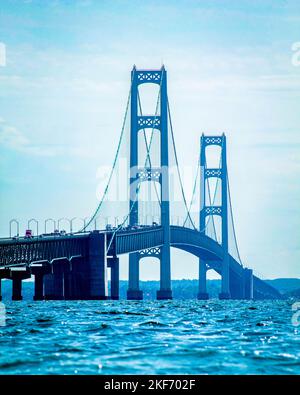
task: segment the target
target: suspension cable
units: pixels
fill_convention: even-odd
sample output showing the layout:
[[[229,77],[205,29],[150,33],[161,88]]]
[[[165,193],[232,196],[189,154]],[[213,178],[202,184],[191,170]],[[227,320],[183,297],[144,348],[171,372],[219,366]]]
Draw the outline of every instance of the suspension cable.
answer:
[[[230,209],[231,216],[231,220],[233,232],[236,249],[239,261],[242,266],[243,266],[242,261],[240,255],[239,249],[236,236],[235,228],[233,216],[233,212],[232,205],[230,189],[228,173],[227,171],[227,181],[228,193]]]
[[[140,183],[139,181],[135,196],[135,199],[132,204],[128,213],[124,218],[123,222],[119,225],[116,228],[113,233],[110,241],[108,246],[107,247],[106,252],[107,254],[109,250],[117,232],[121,229],[128,219],[136,203],[137,203],[141,185],[141,181]],[[154,129],[155,129],[154,125],[156,121],[157,117],[159,102],[160,102],[161,90],[162,82],[163,78],[163,74],[162,72],[161,77],[159,89],[155,112],[154,120],[151,134],[150,141],[148,146],[146,146],[147,152],[146,160],[145,163],[144,167],[146,167],[147,162],[153,139]]]
[[[149,161],[150,169],[152,168],[150,153],[150,147],[148,146],[148,142],[147,140],[145,128],[143,128],[143,132],[145,144],[147,152],[146,161],[148,160]],[[159,194],[157,190],[156,182],[154,182],[154,185],[156,196],[158,200],[160,206],[161,206],[161,202]],[[139,92],[138,93],[138,100],[139,108],[141,116],[143,116],[141,102]],[[154,131],[154,126],[153,129]]]
[[[116,153],[114,159],[112,168],[110,173],[109,178],[104,191],[101,199],[93,215],[90,219],[78,233],[83,232],[85,231],[87,227],[91,224],[98,214],[101,208],[108,191],[117,162],[122,142],[124,134],[126,121],[130,102],[132,86],[135,71],[133,71],[130,87],[130,88],[127,100],[126,108],[124,116],[123,121],[121,132],[118,144]]]
[[[220,178],[218,176],[217,178],[217,182],[215,187],[213,201],[211,201],[210,183],[208,178],[208,187],[209,201],[210,205],[214,206],[216,199],[218,187],[220,182]],[[207,224],[208,226],[210,219],[212,220],[215,237],[215,239],[218,243],[216,232],[214,217],[213,215],[210,215]],[[220,156],[218,169],[219,169],[220,171],[222,162],[223,144],[223,139],[222,137],[221,148],[221,154]],[[207,165],[206,156],[205,159],[205,169],[207,169]],[[206,230],[206,225],[205,228]]]
[[[218,186],[218,182],[219,178],[217,178],[217,183],[215,187],[214,196],[212,201],[211,197],[210,182],[209,177],[207,180],[208,189],[208,193],[209,201],[210,206],[214,206]],[[206,229],[208,225],[210,220],[212,220],[214,236],[215,236],[215,240],[217,241],[217,237],[215,225],[214,216],[212,215],[210,215],[206,225],[205,224],[205,229]],[[207,163],[205,158],[205,169],[207,169]]]
[[[181,189],[181,191],[185,207],[187,211],[187,213],[192,225],[194,228],[194,230],[198,230],[197,229],[191,217],[189,212],[185,195],[182,181],[181,174],[179,168],[179,166],[177,154],[173,129],[171,116],[169,103],[168,96],[167,99],[167,105],[169,118],[171,133],[173,147],[176,165],[177,171]]]
[[[211,199],[211,194],[209,178],[207,183],[208,187],[208,192],[209,204],[214,206],[215,202],[220,179],[218,176],[216,187],[215,187],[213,199]],[[189,212],[190,212],[192,204],[193,201],[195,196],[198,176],[200,167],[200,158],[199,156],[198,162],[197,171],[194,184],[193,192],[189,208]],[[212,215],[210,215],[207,222],[204,227],[203,229],[199,229],[200,233],[206,230],[211,220],[212,220],[213,224],[214,234],[217,242],[217,238],[215,226],[214,219]],[[221,168],[221,160],[222,158],[220,157],[218,170],[222,169]],[[207,169],[207,162],[205,157],[205,164],[204,162],[205,170]],[[185,225],[186,222],[188,218],[188,216],[187,215],[183,225]],[[221,150],[223,146],[223,139],[222,141]]]
[[[200,165],[200,156],[197,163],[196,177],[195,175],[195,177],[193,189],[192,195],[189,206],[188,213],[192,212],[191,211],[191,208],[195,197],[197,185],[197,180],[199,175]],[[183,225],[184,227],[188,219],[188,214],[187,214],[185,219],[183,223]]]

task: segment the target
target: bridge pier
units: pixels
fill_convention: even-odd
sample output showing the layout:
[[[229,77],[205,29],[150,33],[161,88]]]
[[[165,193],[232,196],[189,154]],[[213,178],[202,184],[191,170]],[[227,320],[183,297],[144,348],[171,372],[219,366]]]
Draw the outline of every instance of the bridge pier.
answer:
[[[19,277],[14,277],[12,281],[13,281],[12,288],[12,300],[16,301],[21,300],[22,300],[22,279]]]
[[[64,298],[65,300],[69,300],[73,299],[72,296],[73,291],[72,288],[72,277],[71,272],[65,272],[64,275]]]
[[[157,300],[168,300],[172,299],[172,290],[170,289],[161,289],[157,291]]]
[[[44,299],[46,300],[50,300],[54,299],[54,277],[53,273],[49,273],[44,276]]]
[[[64,298],[63,276],[63,272],[62,270],[58,268],[53,273],[45,275],[45,280],[44,284],[45,286],[44,290],[45,294],[44,296],[45,300],[63,300]],[[53,269],[54,271],[54,266]]]
[[[44,298],[47,300],[65,300],[65,278],[66,274],[70,272],[70,264],[68,259],[64,258],[61,259],[57,258],[52,261],[52,273],[44,275]]]
[[[201,300],[205,300],[209,299],[209,296],[207,292],[207,280],[206,276],[207,272],[207,266],[206,262],[200,259],[199,260],[199,290],[197,296],[198,299]]]
[[[160,267],[160,288],[157,292],[157,300],[165,300],[172,299],[171,281],[170,258],[170,245],[168,242],[168,245],[164,245],[161,250]],[[169,233],[169,229],[164,231]]]
[[[22,280],[25,279],[30,278],[30,273],[26,267],[21,267],[17,268],[11,268],[10,271],[10,276],[12,280],[12,299],[13,301],[17,301],[22,300]]]
[[[80,257],[80,258],[76,257],[71,259],[71,272],[67,274],[67,278],[69,283],[69,292],[68,299],[75,300],[79,300],[88,299],[89,291],[89,279],[88,264],[85,258]]]
[[[108,257],[107,260],[108,267],[111,269],[111,293],[110,298],[113,300],[119,300],[119,258],[117,257]]]
[[[127,299],[130,300],[143,300],[143,293],[139,288],[139,257],[137,253],[134,253],[129,255],[129,286],[127,292]]]
[[[42,274],[36,274],[35,276],[35,280],[34,285],[35,283],[34,290],[34,294],[33,299],[37,301],[39,300],[43,300],[44,298],[43,285],[44,275]]]
[[[71,277],[71,269],[70,267],[71,265],[69,261],[66,267],[65,268],[63,275],[63,280],[64,294],[64,298],[65,300],[69,300],[71,297],[72,290]]]
[[[106,246],[106,234],[98,231],[94,231],[90,234],[89,243],[89,255],[88,259],[89,275],[89,292],[88,299],[93,300],[104,300],[108,298],[107,281],[107,269]]]
[[[64,274],[62,270],[58,270],[53,273],[53,299],[56,300],[63,300],[64,298]]]
[[[30,269],[35,278],[34,283],[34,294],[33,299],[37,301],[40,300],[44,300],[44,278],[45,274],[47,274],[51,272],[50,262],[46,261],[38,261],[40,262],[35,262],[30,265]]]
[[[243,276],[244,294],[244,299],[250,300],[253,299],[253,270],[251,269],[245,268],[243,272]]]
[[[230,293],[229,273],[229,257],[227,252],[224,257],[222,263],[221,283],[221,292],[219,295],[219,299],[223,300],[225,299],[229,299],[231,298]]]
[[[2,301],[2,280],[0,276],[0,301]]]

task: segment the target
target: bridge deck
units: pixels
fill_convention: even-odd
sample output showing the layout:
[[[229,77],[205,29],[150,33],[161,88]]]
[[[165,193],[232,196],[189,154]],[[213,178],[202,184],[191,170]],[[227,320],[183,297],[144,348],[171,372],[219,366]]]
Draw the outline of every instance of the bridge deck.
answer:
[[[80,234],[69,234],[60,236],[52,235],[40,237],[12,239],[0,239],[0,268],[9,267],[22,264],[27,265],[33,262],[40,261],[50,261],[60,258],[65,258],[70,259],[75,256],[79,256],[84,257],[88,255],[88,245],[90,233],[82,233]],[[170,226],[170,233],[171,246],[183,250],[207,261],[209,266],[220,274],[223,255],[222,246],[210,238],[197,231],[188,228],[177,226]],[[111,244],[108,255],[118,255],[125,254],[162,246],[164,242],[164,236],[162,227],[158,226],[149,226],[149,227],[132,230],[123,230],[116,233],[100,231],[107,234],[107,243]],[[254,276],[254,291],[258,294],[269,294],[280,298],[280,295],[275,289],[261,280]],[[243,268],[231,255],[229,261],[231,273],[242,278]],[[115,236],[112,243],[110,241],[112,236]]]

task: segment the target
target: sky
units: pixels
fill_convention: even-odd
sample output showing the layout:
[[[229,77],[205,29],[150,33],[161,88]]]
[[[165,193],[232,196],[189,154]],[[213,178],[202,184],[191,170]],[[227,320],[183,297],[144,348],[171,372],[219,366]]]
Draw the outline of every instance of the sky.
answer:
[[[142,1],[60,0],[0,0],[0,49],[5,46],[5,66],[0,60],[0,236],[9,236],[9,219],[18,218],[23,233],[29,218],[38,218],[41,229],[46,218],[82,218],[91,216],[98,202],[99,166],[111,166],[119,138],[130,82],[130,72],[134,63],[139,68],[160,68],[163,63],[168,71],[168,90],[179,160],[182,167],[195,166],[198,160],[200,134],[227,134],[228,166],[237,237],[243,263],[265,278],[300,277],[300,110],[300,4],[298,0],[262,0],[258,1],[212,0]],[[172,251],[172,278],[197,278],[197,259],[179,251]],[[159,279],[159,262],[146,259],[141,265],[141,279]],[[127,259],[122,257],[121,278],[127,278]]]

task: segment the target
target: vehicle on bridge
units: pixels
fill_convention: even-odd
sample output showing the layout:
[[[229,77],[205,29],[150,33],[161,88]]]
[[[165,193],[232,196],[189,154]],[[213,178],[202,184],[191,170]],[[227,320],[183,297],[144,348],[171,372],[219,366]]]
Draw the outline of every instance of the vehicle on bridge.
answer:
[[[33,236],[32,230],[30,229],[26,229],[25,234],[25,236],[23,237],[28,238],[32,238]]]

